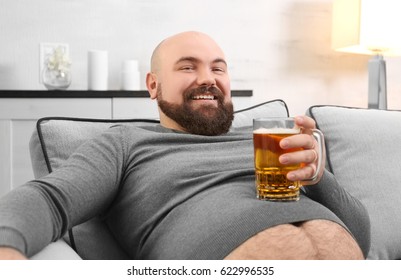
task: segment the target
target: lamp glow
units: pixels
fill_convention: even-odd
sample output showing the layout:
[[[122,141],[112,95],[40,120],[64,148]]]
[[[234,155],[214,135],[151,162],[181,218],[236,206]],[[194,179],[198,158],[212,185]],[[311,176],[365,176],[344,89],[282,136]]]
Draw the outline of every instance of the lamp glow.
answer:
[[[375,55],[369,62],[369,93],[368,108],[387,109],[386,68],[383,55],[390,56],[401,55],[401,36],[398,35],[401,24],[401,15],[398,9],[399,4],[399,0],[334,0],[333,4],[332,25],[332,48],[337,51],[362,54]]]

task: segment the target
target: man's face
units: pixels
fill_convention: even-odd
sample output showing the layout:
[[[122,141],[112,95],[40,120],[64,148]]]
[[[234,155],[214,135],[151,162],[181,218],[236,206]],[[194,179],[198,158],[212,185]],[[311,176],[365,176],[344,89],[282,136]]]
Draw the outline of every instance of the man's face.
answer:
[[[157,78],[157,89],[152,98],[157,98],[160,112],[161,124],[170,128],[182,130],[196,134],[215,135],[226,133],[231,125],[233,114],[233,108],[230,91],[230,82],[227,70],[227,65],[222,51],[214,41],[205,35],[197,33],[184,33],[166,40],[161,47],[157,55],[157,66],[155,71]],[[203,128],[196,129],[199,125]]]

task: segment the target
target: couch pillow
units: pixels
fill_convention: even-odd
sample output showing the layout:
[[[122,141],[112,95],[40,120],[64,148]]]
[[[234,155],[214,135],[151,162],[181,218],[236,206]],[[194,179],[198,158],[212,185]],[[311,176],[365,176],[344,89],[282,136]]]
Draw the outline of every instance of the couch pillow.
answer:
[[[286,104],[283,100],[275,99],[277,100],[268,101],[245,109],[239,110],[234,113],[234,118],[232,128],[244,127],[245,126],[253,126],[253,118],[270,117],[287,117],[289,113]]]
[[[328,106],[315,106],[310,108],[308,112],[315,120],[319,129],[323,132],[325,136],[328,161],[328,165],[340,184],[365,205],[369,213],[371,221],[371,248],[367,259],[401,259],[401,220],[399,214],[401,210],[401,150],[400,146],[401,140],[401,111],[394,111]]]
[[[59,168],[77,147],[86,141],[91,139],[101,133],[109,127],[118,123],[128,123],[134,125],[157,125],[160,121],[145,119],[126,119],[122,120],[104,119],[90,119],[62,117],[46,117],[38,120],[36,125],[36,129],[32,134],[29,145],[32,164],[35,178],[39,178],[46,175],[56,169]]]

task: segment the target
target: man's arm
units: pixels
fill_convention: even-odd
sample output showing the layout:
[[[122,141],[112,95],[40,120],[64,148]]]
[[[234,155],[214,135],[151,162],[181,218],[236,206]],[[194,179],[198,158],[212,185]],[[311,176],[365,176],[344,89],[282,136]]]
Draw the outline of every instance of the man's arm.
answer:
[[[306,186],[303,189],[307,196],[325,206],[338,216],[344,223],[357,241],[362,250],[365,257],[367,256],[370,248],[370,219],[367,210],[361,202],[350,194],[342,187],[338,183],[333,174],[326,170],[325,170],[322,178],[316,185]]]
[[[27,183],[13,190],[0,198],[0,246],[10,247],[16,249],[29,257],[37,253],[50,243],[60,238],[73,226],[81,223],[105,211],[118,192],[119,185],[123,174],[124,156],[126,145],[122,138],[120,129],[114,128],[106,132],[101,136],[82,145],[68,160],[64,165],[47,176]]]

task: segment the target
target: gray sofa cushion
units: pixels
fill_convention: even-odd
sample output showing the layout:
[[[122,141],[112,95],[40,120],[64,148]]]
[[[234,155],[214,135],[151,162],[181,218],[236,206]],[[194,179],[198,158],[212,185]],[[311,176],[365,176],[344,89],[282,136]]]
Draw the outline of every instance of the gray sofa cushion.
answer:
[[[287,106],[283,100],[276,100],[268,101],[248,108],[236,111],[234,115],[234,119],[232,125],[233,129],[234,128],[249,126],[253,126],[253,118],[270,117],[287,117],[289,114]]]
[[[401,111],[390,111],[329,106],[314,106],[309,109],[309,113],[315,120],[319,129],[323,132],[325,136],[329,167],[339,182],[343,186],[366,206],[371,220],[371,249],[368,255],[368,259],[401,259],[401,220],[399,214],[401,210],[401,150],[400,146],[401,140]]]
[[[84,142],[89,140],[95,137],[113,124],[122,122],[137,125],[142,125],[145,123],[148,125],[158,125],[158,120],[143,120],[139,119],[131,120],[109,120],[48,117],[38,120],[37,127],[32,136],[30,142],[30,149],[31,157],[35,178],[39,178],[60,167],[63,163],[76,148]],[[127,255],[118,244],[106,226],[98,217],[90,221],[75,227],[71,230],[69,236],[65,238],[72,246],[76,248],[77,253],[84,259],[128,259]],[[253,118],[261,117],[284,116],[288,116],[288,110],[284,101],[280,100],[272,100],[234,113],[233,129],[244,126],[251,126]]]
[[[140,119],[114,120],[69,118],[63,117],[47,117],[39,120],[36,125],[36,129],[33,134],[30,140],[30,152],[33,170],[35,178],[39,178],[60,167],[63,163],[79,145],[95,137],[114,124],[119,123],[128,123],[138,125],[148,124],[156,125],[160,123],[156,120]]]

